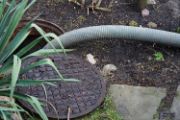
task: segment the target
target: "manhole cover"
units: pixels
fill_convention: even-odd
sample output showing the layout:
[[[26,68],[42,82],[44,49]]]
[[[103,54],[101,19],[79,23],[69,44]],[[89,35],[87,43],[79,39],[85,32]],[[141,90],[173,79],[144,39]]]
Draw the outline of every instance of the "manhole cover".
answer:
[[[47,97],[47,99],[44,90],[45,89],[41,86],[35,87],[30,86],[27,88],[18,88],[18,91],[32,95],[44,100],[46,100],[50,103],[50,104],[46,104],[45,103],[44,109],[48,117],[53,118],[57,118],[57,114],[56,113],[53,109],[51,105],[49,105],[52,104],[56,109],[58,114],[58,117],[62,119],[67,118],[68,110],[68,108],[71,112],[70,113],[70,118],[72,118],[79,117],[86,114],[90,112],[100,105],[103,100],[105,96],[106,86],[105,82],[100,75],[96,68],[74,55],[60,55],[56,56],[51,56],[49,57],[53,60],[61,74],[66,78],[75,78],[80,80],[81,82],[76,83],[72,82],[62,82],[58,83],[56,87],[48,85],[45,85]],[[27,78],[42,80],[57,78],[58,76],[57,74],[51,67],[47,66],[44,66],[33,69],[22,76],[24,78],[29,79]],[[34,57],[29,59],[24,62],[24,68],[27,64],[31,64],[34,61],[36,61],[42,58],[37,57]],[[22,104],[24,106],[33,112],[35,112],[34,111],[30,105],[24,102],[20,101]]]

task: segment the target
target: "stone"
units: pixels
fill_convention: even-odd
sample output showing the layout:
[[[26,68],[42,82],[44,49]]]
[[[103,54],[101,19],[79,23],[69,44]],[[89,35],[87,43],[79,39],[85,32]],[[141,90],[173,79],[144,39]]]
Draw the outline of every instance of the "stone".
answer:
[[[91,54],[87,54],[86,56],[86,60],[90,63],[94,65],[95,63],[96,65],[96,61],[93,55]]]
[[[113,72],[117,70],[117,67],[113,64],[106,64],[103,68],[102,72],[103,76],[111,75],[112,73]]]
[[[150,22],[146,25],[150,28],[157,28],[157,24],[153,22]]]
[[[148,9],[146,9],[146,8],[142,10],[141,13],[142,16],[145,17],[149,16],[150,13]]]
[[[177,89],[176,95],[173,101],[171,108],[171,112],[174,113],[175,113],[175,120],[180,120],[180,85]]]
[[[154,116],[157,115],[157,109],[159,108],[161,101],[166,95],[166,89],[164,88],[146,87],[135,86],[121,85],[115,84],[110,86],[110,94],[112,98],[112,100],[117,109],[117,110],[121,117],[122,116],[124,120],[153,120],[155,119]]]

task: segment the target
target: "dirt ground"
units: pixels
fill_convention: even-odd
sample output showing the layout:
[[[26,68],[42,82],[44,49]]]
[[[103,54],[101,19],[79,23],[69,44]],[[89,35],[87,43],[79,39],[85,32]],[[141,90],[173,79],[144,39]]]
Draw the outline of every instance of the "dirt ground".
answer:
[[[104,65],[109,64],[113,64],[119,68],[113,75],[106,78],[109,84],[115,83],[122,84],[136,85],[141,86],[149,86],[162,87],[167,88],[168,92],[166,98],[162,101],[162,105],[159,109],[160,112],[168,111],[170,109],[177,87],[180,82],[180,60],[180,49],[178,48],[167,46],[151,43],[146,43],[137,41],[119,40],[107,40],[106,42],[98,41],[94,42],[83,43],[70,47],[77,49],[77,54],[84,56],[89,53],[93,54],[97,60],[97,65],[98,69],[102,69]],[[94,15],[91,11],[89,16],[86,10],[79,7],[71,3],[69,3],[65,0],[39,0],[29,12],[25,16],[30,18],[37,15],[41,12],[40,18],[48,20],[57,24],[61,27],[66,31],[69,31],[73,29],[87,26],[98,25],[112,24],[123,25],[128,25],[130,21],[134,20],[140,25],[147,27],[148,22],[155,22],[159,29],[170,31],[176,31],[177,27],[180,26],[180,19],[171,17],[170,11],[160,9],[163,3],[167,2],[167,0],[159,0],[157,4],[153,6],[149,6],[150,14],[148,17],[144,18],[141,15],[136,6],[133,2],[133,0],[122,0],[117,2],[114,0],[112,8],[112,12],[106,12],[98,11]],[[161,52],[164,56],[164,61],[155,61],[153,54],[156,52]],[[102,6],[107,7],[112,0],[103,0]]]

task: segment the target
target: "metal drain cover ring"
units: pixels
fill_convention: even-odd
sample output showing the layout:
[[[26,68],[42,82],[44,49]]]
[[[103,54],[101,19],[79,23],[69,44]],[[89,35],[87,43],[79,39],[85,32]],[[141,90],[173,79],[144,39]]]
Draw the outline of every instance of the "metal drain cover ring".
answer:
[[[95,67],[76,56],[71,54],[72,55],[62,55],[50,56],[50,57],[54,62],[60,72],[63,76],[65,78],[75,78],[80,80],[82,82],[63,82],[57,83],[56,87],[48,85],[45,85],[45,86],[47,93],[47,101],[53,105],[56,109],[58,113],[58,117],[57,117],[57,113],[53,110],[52,106],[48,104],[45,104],[44,109],[48,117],[52,118],[58,118],[63,119],[67,118],[68,110],[69,107],[71,111],[70,114],[70,118],[73,118],[82,116],[92,111],[101,104],[105,96],[106,90],[106,84]],[[51,67],[47,66],[41,66],[43,67],[38,67],[26,73],[26,74],[22,75],[22,78],[28,79],[38,79],[36,80],[51,79],[56,78],[59,76],[57,74]],[[26,88],[18,88],[17,90],[22,93],[22,92],[31,95],[35,96],[41,99],[46,99],[46,96],[44,90],[42,86],[30,86]],[[33,57],[23,62],[23,66],[24,68],[27,64],[31,64],[34,61],[36,61],[43,58],[37,57]],[[30,105],[24,102],[20,101],[24,107],[28,108],[30,111],[35,112]]]

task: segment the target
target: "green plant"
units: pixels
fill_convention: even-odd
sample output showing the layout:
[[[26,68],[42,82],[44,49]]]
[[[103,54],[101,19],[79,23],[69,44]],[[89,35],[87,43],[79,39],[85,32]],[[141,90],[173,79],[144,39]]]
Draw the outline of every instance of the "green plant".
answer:
[[[133,26],[138,27],[140,25],[134,20],[133,20],[129,22],[129,26]]]
[[[180,27],[178,27],[176,31],[179,33],[180,33]]]
[[[81,119],[76,119],[79,120],[123,120],[122,118],[117,112],[114,105],[113,106],[112,97],[111,99],[110,95],[107,95],[104,102],[101,107],[97,108],[95,111],[85,117]]]
[[[21,68],[22,62],[27,58],[33,56],[42,56],[51,54],[72,51],[63,48],[63,45],[59,42],[61,49],[56,49],[52,44],[53,49],[42,49],[27,55],[26,54],[36,45],[42,40],[48,42],[52,39],[58,39],[54,33],[45,33],[40,27],[33,23],[35,19],[26,24],[16,35],[14,35],[16,28],[20,22],[24,14],[27,10],[36,0],[31,0],[30,4],[27,0],[22,0],[18,2],[15,0],[7,1],[9,0],[0,0],[0,119],[8,120],[12,120],[16,119],[20,120],[24,118],[22,118],[22,113],[26,114],[33,118],[30,114],[21,107],[16,101],[16,99],[24,100],[30,104],[43,120],[49,120],[43,110],[42,106],[43,104],[36,97],[24,94],[17,93],[15,90],[16,87],[19,86],[25,87],[30,85],[34,85],[53,84],[52,82],[57,82],[61,80],[77,81],[73,79],[66,79],[61,75],[52,61],[48,58],[43,59],[28,65],[25,69]],[[52,67],[59,75],[59,79],[51,80],[22,80],[19,76],[27,71],[36,67],[40,66],[43,65],[48,65]],[[38,37],[29,44],[20,49],[20,46],[30,33],[30,31],[32,28],[37,30],[41,36]],[[18,52],[15,51],[18,49]]]
[[[162,53],[163,52],[155,52],[154,55],[154,59],[157,61],[164,61],[164,57]]]

